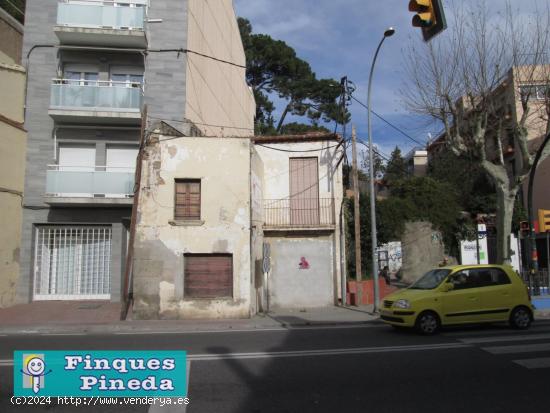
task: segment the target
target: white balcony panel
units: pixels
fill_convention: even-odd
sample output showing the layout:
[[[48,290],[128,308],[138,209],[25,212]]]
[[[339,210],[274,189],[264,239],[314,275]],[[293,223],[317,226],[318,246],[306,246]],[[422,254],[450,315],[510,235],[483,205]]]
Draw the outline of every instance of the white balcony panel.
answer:
[[[139,124],[141,120],[142,90],[138,88],[121,86],[109,86],[109,82],[95,82],[90,85],[80,85],[56,80],[51,86],[51,93],[49,114],[58,121],[65,122],[96,122],[102,119],[107,123]]]
[[[66,167],[61,167],[53,166],[53,169],[47,170],[46,181],[46,202],[52,204],[63,204],[67,205],[76,204],[86,205],[97,204],[118,204],[123,206],[131,204],[134,187],[134,172],[128,172],[126,167],[117,172],[101,170],[92,171],[72,170]],[[96,169],[105,169],[105,167],[96,167]]]
[[[88,2],[70,3],[62,2],[58,4],[57,25],[54,29],[62,44],[89,45],[137,47],[145,48],[147,44],[145,30],[146,7],[115,6],[109,2],[101,2],[92,1]]]

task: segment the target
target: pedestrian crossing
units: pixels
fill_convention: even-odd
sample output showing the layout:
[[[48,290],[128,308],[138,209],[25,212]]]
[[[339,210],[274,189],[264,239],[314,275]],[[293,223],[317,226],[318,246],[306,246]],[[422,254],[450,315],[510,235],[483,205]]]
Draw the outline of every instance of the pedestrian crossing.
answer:
[[[447,331],[442,335],[454,338],[461,343],[474,346],[496,357],[504,358],[517,365],[529,369],[550,369],[550,322],[544,321],[542,322],[533,324],[530,329],[520,331],[511,329],[504,327],[503,328],[497,327],[468,330],[455,330]]]

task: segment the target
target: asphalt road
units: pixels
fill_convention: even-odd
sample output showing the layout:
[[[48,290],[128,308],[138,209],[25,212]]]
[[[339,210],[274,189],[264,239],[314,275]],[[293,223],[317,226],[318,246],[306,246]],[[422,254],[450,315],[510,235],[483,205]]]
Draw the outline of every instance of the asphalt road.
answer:
[[[310,412],[484,412],[547,411],[550,405],[550,321],[539,321],[527,332],[514,331],[504,326],[495,326],[453,329],[432,337],[419,336],[413,333],[397,331],[376,322],[367,325],[336,328],[312,327],[250,331],[174,334],[41,335],[0,336],[0,412],[161,412],[221,413]],[[16,407],[10,404],[12,389],[12,351],[27,349],[160,349],[181,349],[189,351],[189,404],[186,409],[165,410],[143,406],[39,406]]]

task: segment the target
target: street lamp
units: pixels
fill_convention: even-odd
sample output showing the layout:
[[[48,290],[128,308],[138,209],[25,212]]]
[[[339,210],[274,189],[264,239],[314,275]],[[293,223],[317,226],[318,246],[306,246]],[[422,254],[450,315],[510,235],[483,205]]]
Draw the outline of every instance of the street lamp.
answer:
[[[371,232],[372,254],[372,268],[374,284],[374,312],[378,311],[379,303],[378,265],[377,260],[377,239],[376,220],[375,201],[374,178],[374,170],[373,151],[371,117],[371,91],[372,81],[375,63],[380,49],[385,39],[391,36],[395,33],[395,29],[393,27],[389,27],[384,33],[384,35],[377,47],[371,66],[368,84],[368,95],[367,99],[368,117],[369,164],[370,192],[371,216]]]

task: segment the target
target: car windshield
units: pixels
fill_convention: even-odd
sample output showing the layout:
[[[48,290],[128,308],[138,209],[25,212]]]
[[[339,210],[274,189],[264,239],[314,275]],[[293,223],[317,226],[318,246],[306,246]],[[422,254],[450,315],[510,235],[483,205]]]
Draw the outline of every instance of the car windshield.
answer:
[[[443,280],[447,277],[451,270],[447,269],[435,269],[428,272],[415,282],[408,288],[415,289],[428,290],[433,289],[440,285]]]

